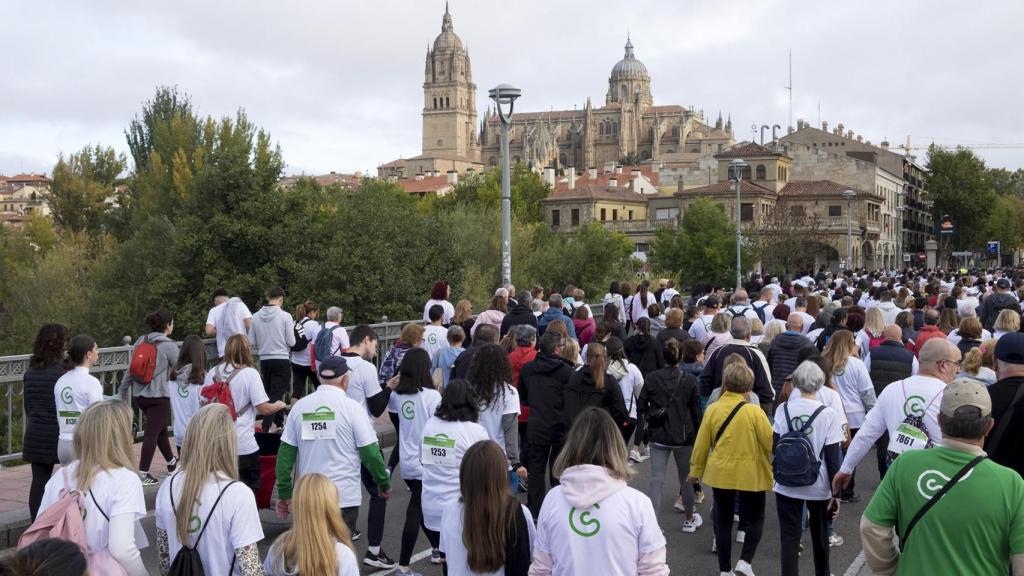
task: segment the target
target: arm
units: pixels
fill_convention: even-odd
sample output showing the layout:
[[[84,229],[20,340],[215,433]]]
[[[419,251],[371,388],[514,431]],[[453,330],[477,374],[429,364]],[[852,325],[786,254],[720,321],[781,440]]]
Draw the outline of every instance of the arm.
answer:
[[[689,402],[689,409],[692,421],[696,429],[700,428],[702,416],[700,405],[700,397],[695,385],[693,389]]]
[[[533,560],[529,569],[529,576],[550,576],[553,572],[553,561],[551,557],[547,552],[535,551],[533,556]]]
[[[700,394],[705,397],[710,396],[714,388],[714,363],[716,360],[713,353],[712,357],[708,358],[701,373],[700,380]]]
[[[285,403],[281,400],[274,402],[265,402],[255,406],[254,409],[260,416],[265,416],[273,414],[285,408]]]
[[[638,576],[667,576],[671,573],[666,561],[666,550],[665,546],[641,555],[638,561],[638,565],[637,572]]]
[[[266,576],[259,558],[259,552],[256,544],[251,544],[234,550],[235,559],[235,563],[241,576]]]
[[[607,380],[604,398],[607,403],[610,414],[620,428],[628,420],[629,416],[627,411],[621,386],[612,378],[606,376]]]
[[[833,480],[841,465],[842,461],[841,443],[834,443],[824,447],[824,456],[829,483]]]
[[[166,576],[169,570],[170,562],[169,558],[168,541],[167,533],[163,529],[157,528],[157,538],[159,561],[159,570],[161,576]]]
[[[367,406],[370,412],[375,418],[380,416],[387,409],[388,403],[391,393],[391,389],[385,386],[379,393],[373,396],[366,398]]]
[[[136,517],[134,513],[125,513],[110,518],[108,551],[115,561],[123,567],[129,576],[146,576],[150,573],[142,561],[141,556],[135,538],[135,531]]]
[[[874,523],[865,516],[862,516],[860,524],[861,539],[867,565],[877,576],[888,576],[895,573],[900,555],[894,540],[894,531],[892,527],[885,527]]]
[[[287,501],[291,499],[292,495],[292,485],[294,465],[298,455],[298,448],[286,442],[282,441],[280,444],[276,464],[276,484],[279,501]]]
[[[504,434],[505,451],[510,463],[515,464],[519,464],[519,446],[518,423],[518,415],[513,413],[502,415],[502,427]]]
[[[207,323],[205,326],[205,335],[213,337],[216,333],[216,328],[214,324]]]
[[[711,431],[710,420],[705,413],[705,418],[702,422],[698,432],[696,441],[691,455],[690,466],[690,476],[694,478],[701,478],[703,475],[711,440]]]
[[[390,477],[387,471],[379,445],[376,442],[369,445],[361,447],[358,450],[361,462],[371,474],[376,485],[384,492],[389,492],[391,487],[390,482]]]
[[[849,475],[881,435],[887,431],[881,407],[877,407],[868,411],[864,422],[848,448],[847,452],[840,470],[840,475]]]
[[[859,396],[865,408],[865,411],[869,411],[873,408],[876,403],[876,397],[873,387],[868,388],[860,392]]]
[[[636,403],[638,415],[646,413],[649,410],[650,404],[649,385],[645,382],[637,399]]]

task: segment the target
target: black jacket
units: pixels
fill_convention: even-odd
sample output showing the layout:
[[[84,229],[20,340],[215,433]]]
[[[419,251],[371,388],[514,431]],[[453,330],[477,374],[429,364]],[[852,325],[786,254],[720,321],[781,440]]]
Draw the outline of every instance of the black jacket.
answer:
[[[822,351],[831,337],[838,331],[843,330],[848,330],[848,328],[841,324],[831,323],[826,327],[825,327],[819,335],[815,343],[816,348],[820,351]]]
[[[604,390],[597,389],[589,367],[585,366],[573,372],[564,390],[564,410],[563,419],[567,431],[579,414],[588,407],[599,407],[605,409],[620,428],[625,424],[629,417],[625,404],[621,388],[614,376],[606,373]]]
[[[479,346],[470,346],[456,358],[452,365],[451,374],[451,379],[465,379],[467,377],[472,359],[479,350]]]
[[[1024,377],[1012,377],[1002,379],[988,387],[992,403],[992,416],[995,421],[995,429],[986,437],[985,450],[991,459],[997,463],[1015,470],[1020,474],[1024,474],[1024,451],[1019,448],[1024,445],[1024,399],[1018,402],[1011,414],[1009,409],[1020,386],[1024,386]],[[1011,418],[997,448],[991,444],[995,432],[1004,418]]]
[[[995,322],[1000,312],[1004,309],[1010,309],[1020,314],[1020,309],[1016,299],[1010,293],[995,293],[985,298],[979,309],[979,319],[986,330],[993,331]]]
[[[465,335],[463,346],[468,349],[472,344],[471,332],[472,328],[475,323],[475,318],[471,317],[466,320],[462,322],[460,326],[462,327]]]
[[[969,351],[975,347],[981,347],[982,343],[981,340],[971,339],[967,339],[963,338],[957,344],[957,348],[961,351],[962,356],[966,356]]]
[[[564,441],[566,430],[563,412],[565,387],[573,372],[572,365],[562,357],[540,351],[534,360],[523,365],[520,371],[519,391],[521,404],[531,407],[527,423],[527,441],[534,444],[559,445]]]
[[[502,320],[500,328],[500,336],[504,337],[514,325],[530,325],[537,329],[538,325],[537,319],[530,307],[517,304],[515,304]]]
[[[674,338],[681,344],[692,337],[688,333],[680,328],[664,328],[658,332],[656,339],[662,346],[670,339]]]
[[[913,370],[914,354],[903,345],[901,341],[886,340],[869,352],[871,366],[870,375],[876,395],[881,393],[884,388],[891,383],[911,376]]]
[[[767,356],[768,362],[772,377],[772,385],[777,393],[781,392],[786,377],[792,374],[798,364],[798,359],[802,349],[815,346],[804,336],[793,332],[784,332],[772,339]]]
[[[700,392],[702,396],[710,396],[713,390],[722,384],[721,380],[724,369],[725,359],[733,353],[737,353],[743,358],[755,376],[752,392],[757,395],[763,408],[771,407],[774,401],[775,393],[773,389],[771,380],[762,360],[763,356],[760,351],[755,345],[749,344],[726,343],[716,349],[706,361],[704,369],[701,375]]]
[[[57,364],[41,369],[29,368],[23,377],[24,389],[23,396],[26,419],[22,453],[25,461],[43,464],[58,464],[57,447],[59,432],[54,390],[57,380],[68,371],[62,364]]]
[[[648,375],[638,401],[637,412],[647,415],[648,430],[645,440],[667,446],[690,446],[694,444],[701,419],[700,403],[697,382],[692,375],[680,372],[676,367],[666,367]],[[650,419],[650,413],[661,408],[667,408],[666,416],[660,422]]]
[[[665,364],[662,352],[662,344],[656,339],[647,334],[635,333],[624,341],[624,351],[629,361],[636,366],[645,377],[650,373],[663,368]]]

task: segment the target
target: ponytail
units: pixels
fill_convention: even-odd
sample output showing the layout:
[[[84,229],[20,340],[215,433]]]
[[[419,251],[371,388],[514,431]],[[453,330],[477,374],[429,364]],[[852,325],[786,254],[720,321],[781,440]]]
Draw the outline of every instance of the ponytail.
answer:
[[[590,342],[587,348],[586,360],[592,376],[594,380],[596,389],[603,390],[605,386],[605,378],[608,365],[608,359],[605,347],[604,345],[596,342]]]
[[[312,300],[308,300],[296,306],[293,316],[294,320],[298,322],[309,315],[312,312],[317,312],[319,309],[318,305]]]
[[[976,376],[982,366],[984,353],[980,347],[972,347],[964,357],[962,367],[963,371]]]

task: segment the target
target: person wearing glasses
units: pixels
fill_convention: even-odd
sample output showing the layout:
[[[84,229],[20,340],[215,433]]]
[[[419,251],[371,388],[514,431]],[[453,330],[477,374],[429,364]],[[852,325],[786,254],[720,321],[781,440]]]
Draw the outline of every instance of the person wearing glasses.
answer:
[[[881,435],[887,432],[889,436],[887,459],[889,463],[904,452],[926,448],[941,444],[942,436],[938,421],[941,399],[945,386],[954,380],[959,372],[962,358],[959,348],[944,339],[931,339],[920,349],[918,374],[891,383],[883,389],[874,406],[867,414],[865,420],[848,448],[840,470],[833,479],[833,491],[838,493],[849,485],[853,471]]]

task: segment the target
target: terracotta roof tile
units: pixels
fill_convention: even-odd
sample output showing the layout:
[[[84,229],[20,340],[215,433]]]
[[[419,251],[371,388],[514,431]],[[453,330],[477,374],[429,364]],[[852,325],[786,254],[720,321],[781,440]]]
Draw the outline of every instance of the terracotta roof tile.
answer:
[[[681,192],[675,192],[672,196],[692,196],[711,195],[729,193],[734,193],[735,190],[734,183],[729,181],[715,183],[710,185],[686,189]],[[774,190],[769,189],[755,183],[745,180],[741,180],[741,194],[775,194]]]
[[[722,152],[715,155],[715,158],[738,158],[761,157],[781,157],[783,155],[768,148],[751,142],[741,143],[728,150]]]
[[[595,179],[589,179],[587,170],[582,170],[582,175],[578,175],[575,182],[577,189],[583,184],[597,186],[609,186],[611,179],[616,178],[618,187],[623,188],[627,187],[632,179],[631,170],[640,170],[641,175],[645,177],[653,186],[657,187],[660,182],[660,174],[650,165],[642,165],[640,166],[624,166],[621,174],[610,173],[606,174],[599,170]],[[556,180],[554,188],[555,193],[561,190],[568,190],[568,177],[562,177]]]
[[[781,191],[780,196],[837,196],[841,197],[842,192],[846,190],[852,190],[859,196],[869,196],[873,198],[882,198],[876,194],[866,192],[857,188],[840,184],[830,180],[820,180],[806,181],[803,180],[799,181],[790,181]]]
[[[651,195],[645,195],[633,192],[624,186],[612,187],[605,185],[595,184],[588,180],[581,181],[577,178],[575,189],[568,189],[567,182],[563,187],[558,187],[546,198],[545,202],[576,199],[590,199],[597,200],[602,199],[636,203],[646,203]]]
[[[438,193],[447,193],[452,187],[447,180],[447,174],[436,177],[425,177],[421,180],[411,179],[402,179],[397,182],[402,189],[408,193],[413,194]]]
[[[46,175],[40,174],[24,173],[26,174],[20,174],[7,178],[7,181],[12,182],[52,182]]]

